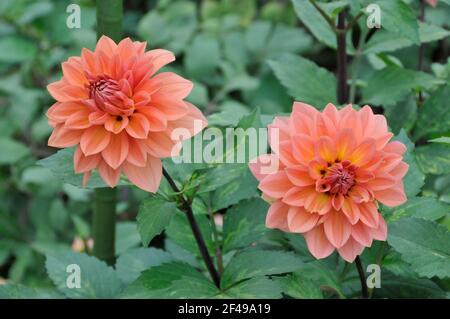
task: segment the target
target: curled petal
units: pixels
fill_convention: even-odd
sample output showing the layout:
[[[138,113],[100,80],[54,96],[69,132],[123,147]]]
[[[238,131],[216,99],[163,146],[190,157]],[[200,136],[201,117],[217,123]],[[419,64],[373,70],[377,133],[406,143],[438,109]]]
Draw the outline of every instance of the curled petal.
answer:
[[[330,242],[325,234],[324,230],[323,225],[319,225],[306,233],[305,238],[308,248],[311,253],[315,258],[320,259],[327,257],[336,249]]]

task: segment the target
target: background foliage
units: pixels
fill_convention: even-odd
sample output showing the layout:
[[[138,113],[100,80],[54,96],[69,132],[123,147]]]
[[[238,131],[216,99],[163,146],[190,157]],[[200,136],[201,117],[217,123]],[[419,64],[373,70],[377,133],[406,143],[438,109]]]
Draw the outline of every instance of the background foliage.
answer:
[[[264,222],[268,205],[258,197],[257,184],[245,164],[191,164],[175,165],[168,160],[165,165],[194,204],[194,210],[210,252],[223,272],[220,291],[207,275],[185,217],[171,200],[173,195],[163,182],[159,195],[151,196],[122,182],[117,219],[116,264],[113,268],[88,255],[92,246],[90,224],[92,188],[104,185],[99,178],[93,177],[88,188],[80,188],[81,177],[72,174],[71,149],[56,152],[45,145],[50,132],[44,112],[53,102],[44,86],[60,77],[60,63],[68,57],[79,54],[82,47],[94,48],[95,44],[95,4],[91,1],[74,1],[81,5],[82,29],[65,28],[67,0],[2,0],[0,7],[0,298],[132,298],[173,297],[350,298],[360,295],[356,269],[334,255],[322,261],[313,260],[301,236],[265,229]],[[382,287],[372,291],[372,297],[421,298],[450,297],[450,113],[448,109],[450,86],[450,64],[448,49],[450,3],[441,0],[437,8],[426,7],[426,22],[419,21],[419,0],[320,1],[321,8],[334,17],[346,5],[353,17],[368,3],[378,3],[382,10],[383,28],[370,35],[362,17],[348,39],[351,100],[356,106],[370,104],[376,112],[386,114],[391,130],[409,147],[406,156],[410,169],[405,181],[408,203],[393,209],[381,207],[389,226],[387,243],[377,242],[361,256],[364,264],[377,263],[382,265]],[[195,87],[188,99],[208,115],[210,126],[223,130],[228,127],[264,127],[277,114],[290,112],[293,98],[321,107],[336,100],[335,36],[308,0],[278,1],[190,0],[125,0],[124,33],[134,39],[146,40],[151,48],[162,47],[175,51],[178,60],[166,68],[194,81]],[[79,263],[84,273],[82,289],[67,289],[65,265]],[[417,70],[419,44],[426,44],[423,70]]]

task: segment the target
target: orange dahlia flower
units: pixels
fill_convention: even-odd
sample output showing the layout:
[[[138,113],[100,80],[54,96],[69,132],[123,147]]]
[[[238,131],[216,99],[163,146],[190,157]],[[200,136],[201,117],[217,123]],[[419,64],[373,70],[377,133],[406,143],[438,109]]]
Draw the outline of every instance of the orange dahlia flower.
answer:
[[[397,141],[389,142],[393,135],[388,129],[385,117],[381,115],[374,115],[370,107],[366,106],[356,112],[350,105],[338,111],[334,105],[328,104],[322,114],[310,105],[295,102],[290,117],[277,117],[269,127],[269,142],[274,153],[260,156],[250,164],[250,169],[259,181],[259,188],[263,193],[263,197],[271,203],[266,220],[266,226],[304,235],[308,248],[314,257],[320,259],[329,256],[335,249],[346,261],[351,262],[363,251],[364,247],[370,247],[373,240],[386,240],[387,232],[386,224],[378,209],[378,203],[393,207],[406,202],[402,179],[408,171],[408,165],[402,161],[402,156],[406,149],[405,145]],[[267,172],[267,162],[280,161],[274,172]],[[278,135],[279,144],[272,138]]]
[[[76,173],[84,173],[83,184],[86,184],[93,169],[97,169],[104,182],[111,187],[116,186],[122,172],[137,186],[152,193],[158,189],[162,174],[161,158],[177,155],[180,149],[180,140],[174,140],[171,133],[175,129],[184,127],[190,134],[184,134],[184,139],[196,134],[207,125],[207,121],[200,111],[193,105],[185,101],[193,86],[191,82],[171,72],[155,73],[163,66],[175,60],[174,55],[169,51],[158,49],[145,52],[146,42],[132,42],[128,37],[118,44],[104,35],[98,42],[94,52],[84,48],[80,57],[72,57],[62,64],[63,76],[61,80],[48,85],[47,89],[57,101],[47,112],[49,123],[54,129],[48,141],[49,146],[61,148],[76,146],[74,158],[74,169]]]

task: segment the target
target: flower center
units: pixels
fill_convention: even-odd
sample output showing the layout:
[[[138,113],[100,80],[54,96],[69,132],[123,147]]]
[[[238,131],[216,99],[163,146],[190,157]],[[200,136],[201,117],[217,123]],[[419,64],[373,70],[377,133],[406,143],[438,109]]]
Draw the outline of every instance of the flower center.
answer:
[[[90,99],[94,100],[97,107],[102,110],[110,114],[121,116],[121,115],[128,116],[134,112],[134,105],[133,100],[124,94],[118,81],[114,80],[107,76],[101,76],[90,80],[87,86],[89,91]]]
[[[327,170],[323,179],[322,183],[329,192],[334,194],[337,193],[346,194],[349,190],[355,183],[355,169],[357,168],[348,161],[345,161],[341,163],[335,163],[330,166]]]

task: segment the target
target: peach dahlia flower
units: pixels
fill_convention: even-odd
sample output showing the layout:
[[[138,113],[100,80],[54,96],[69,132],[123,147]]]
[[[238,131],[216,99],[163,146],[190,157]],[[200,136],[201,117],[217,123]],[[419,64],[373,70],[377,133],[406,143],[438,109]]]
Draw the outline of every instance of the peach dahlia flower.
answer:
[[[177,155],[180,148],[180,141],[173,140],[171,134],[174,129],[185,128],[189,133],[184,136],[197,134],[208,123],[201,112],[193,105],[183,100],[190,92],[193,86],[191,82],[171,72],[155,73],[163,66],[175,60],[174,55],[169,51],[158,49],[145,52],[146,42],[132,42],[128,37],[118,44],[104,35],[98,42],[94,52],[84,48],[80,57],[72,57],[62,64],[63,76],[61,80],[48,85],[48,91],[57,101],[47,112],[48,122],[54,129],[47,143],[51,146],[61,148],[76,146],[74,158],[74,169],[76,173],[84,173],[83,184],[86,184],[93,169],[97,169],[104,182],[111,187],[116,186],[122,171],[134,185],[153,193],[158,189],[162,174],[161,158]],[[202,124],[194,126],[194,120]]]
[[[269,140],[273,153],[261,156],[250,163],[250,169],[259,181],[259,188],[263,193],[263,197],[271,203],[266,219],[266,226],[304,235],[308,248],[314,257],[320,259],[329,256],[335,249],[346,261],[351,262],[367,247],[371,246],[373,240],[386,240],[387,232],[386,224],[378,209],[378,202],[391,207],[399,205],[406,201],[402,179],[408,171],[408,165],[402,161],[402,156],[406,149],[405,145],[397,141],[389,142],[393,135],[388,129],[385,117],[381,115],[374,115],[370,107],[365,105],[360,111],[355,111],[350,105],[338,111],[334,105],[328,104],[322,113],[307,104],[295,102],[290,117],[277,117],[269,127]],[[267,172],[267,162],[279,161],[278,169],[274,172]],[[278,131],[279,143],[274,142],[274,129]]]

